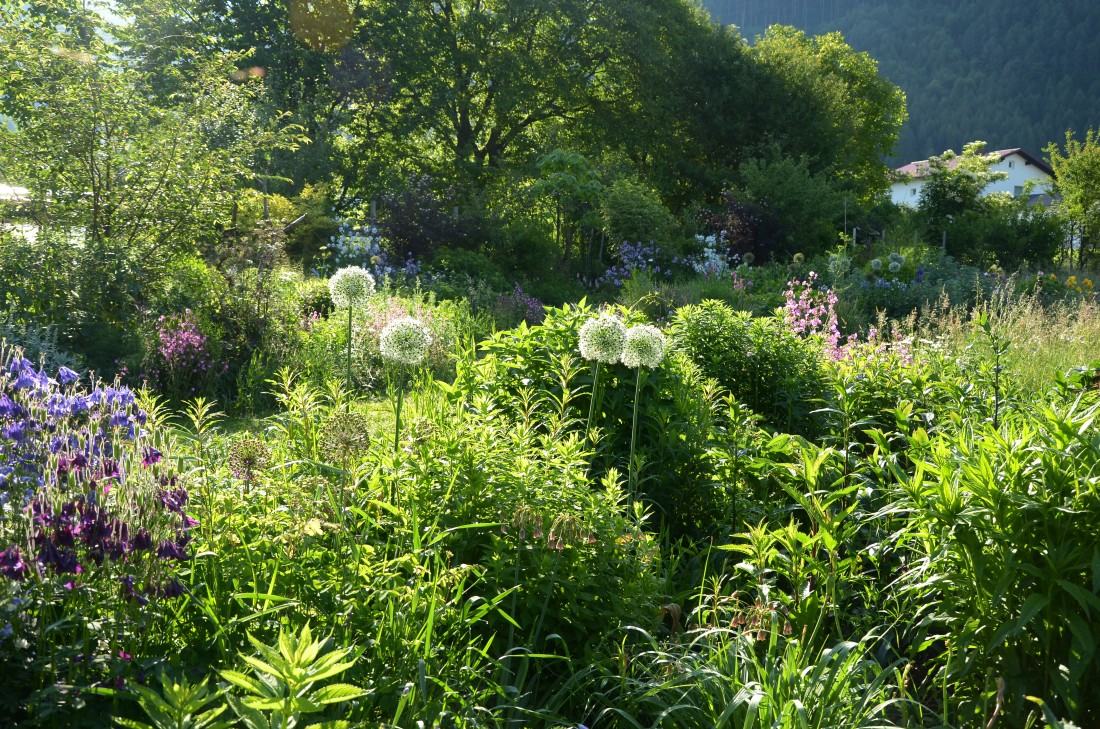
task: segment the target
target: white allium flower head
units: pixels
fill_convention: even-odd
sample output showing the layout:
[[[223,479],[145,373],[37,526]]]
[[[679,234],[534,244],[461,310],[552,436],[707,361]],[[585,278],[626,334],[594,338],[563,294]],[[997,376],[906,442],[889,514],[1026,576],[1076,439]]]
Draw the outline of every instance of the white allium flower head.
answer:
[[[341,308],[364,305],[375,290],[375,282],[373,276],[365,269],[355,266],[350,266],[337,270],[329,281],[329,287],[332,299],[336,307]]]
[[[404,317],[388,324],[382,331],[380,337],[380,354],[386,360],[400,365],[414,366],[423,361],[427,355],[431,342],[431,334],[425,325],[417,319],[410,317]]]
[[[638,325],[627,330],[622,356],[622,363],[630,368],[635,369],[639,367],[656,368],[664,357],[666,345],[665,337],[659,329],[650,325]]]
[[[610,364],[617,362],[621,357],[626,338],[626,329],[623,323],[616,317],[609,314],[604,314],[596,318],[592,318],[585,322],[580,331],[580,351],[584,359]]]
[[[891,261],[888,266],[889,273],[898,273],[901,269],[901,264],[896,261]]]

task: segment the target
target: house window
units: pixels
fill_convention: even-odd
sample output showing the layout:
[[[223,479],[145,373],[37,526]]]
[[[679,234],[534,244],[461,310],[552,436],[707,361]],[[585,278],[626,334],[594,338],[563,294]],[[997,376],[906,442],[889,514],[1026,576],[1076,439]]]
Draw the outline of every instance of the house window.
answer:
[[[1014,161],[1010,160],[1008,163],[1008,167],[1010,168],[1014,168]]]
[[[1019,197],[1023,195],[1023,186],[1019,185],[1016,185],[1013,192],[1014,196]]]
[[[910,190],[910,194],[911,196],[915,196],[917,191],[916,188],[911,188]]]

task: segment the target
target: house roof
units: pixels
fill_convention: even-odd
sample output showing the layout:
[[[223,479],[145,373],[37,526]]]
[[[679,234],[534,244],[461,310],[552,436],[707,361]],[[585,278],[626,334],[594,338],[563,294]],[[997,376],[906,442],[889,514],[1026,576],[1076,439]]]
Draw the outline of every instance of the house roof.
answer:
[[[1021,148],[1012,148],[1010,149],[996,150],[990,154],[998,154],[1001,160],[1013,155],[1017,155],[1024,159],[1027,164],[1035,165],[1039,170],[1054,178],[1054,171],[1046,162]],[[918,179],[928,176],[930,167],[929,160],[921,160],[896,168],[895,172],[900,176]],[[949,170],[957,166],[959,157],[957,156],[946,163]]]

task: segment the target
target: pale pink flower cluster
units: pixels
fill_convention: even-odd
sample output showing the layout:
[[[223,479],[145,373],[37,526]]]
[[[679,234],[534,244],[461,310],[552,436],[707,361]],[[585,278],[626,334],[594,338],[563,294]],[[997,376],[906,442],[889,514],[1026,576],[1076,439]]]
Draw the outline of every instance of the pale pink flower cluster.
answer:
[[[819,290],[813,288],[818,276],[812,270],[805,281],[798,280],[790,281],[784,294],[786,299],[784,310],[786,323],[794,333],[804,337],[821,336],[826,352],[835,360],[848,360],[858,357],[879,359],[891,353],[897,356],[900,364],[907,365],[914,363],[910,343],[895,332],[892,338],[884,337],[876,327],[869,327],[866,342],[860,342],[858,333],[852,333],[845,337],[841,336],[835,308],[838,298],[831,289]]]

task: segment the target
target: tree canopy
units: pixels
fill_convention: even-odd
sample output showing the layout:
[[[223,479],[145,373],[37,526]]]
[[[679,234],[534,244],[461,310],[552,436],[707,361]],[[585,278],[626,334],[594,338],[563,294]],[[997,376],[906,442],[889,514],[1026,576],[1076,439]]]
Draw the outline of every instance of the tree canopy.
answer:
[[[2,135],[4,177],[52,199],[50,215],[135,251],[153,251],[170,243],[184,251],[232,226],[243,187],[292,198],[306,189],[323,191],[339,214],[364,209],[370,201],[405,201],[385,208],[387,216],[446,201],[453,220],[470,216],[477,224],[454,226],[465,248],[493,238],[505,218],[525,219],[556,240],[563,268],[588,257],[603,222],[599,195],[576,197],[568,169],[551,172],[547,161],[581,159],[602,190],[649,191],[656,220],[698,220],[693,210],[719,204],[731,188],[751,189],[753,204],[779,210],[801,209],[789,186],[765,184],[760,159],[773,171],[791,168],[829,194],[824,218],[807,223],[824,242],[839,196],[868,208],[886,188],[888,155],[905,118],[905,96],[879,74],[874,59],[851,48],[838,33],[814,38],[791,28],[775,28],[752,47],[734,30],[715,24],[690,0],[400,0],[317,0],[167,0],[158,3],[118,0],[121,23],[110,23],[77,0],[44,0],[32,6],[6,0],[3,60],[16,71],[2,82],[0,111],[15,121],[15,130]],[[543,194],[551,179],[560,182],[554,195]],[[416,249],[449,244],[420,240]]]

